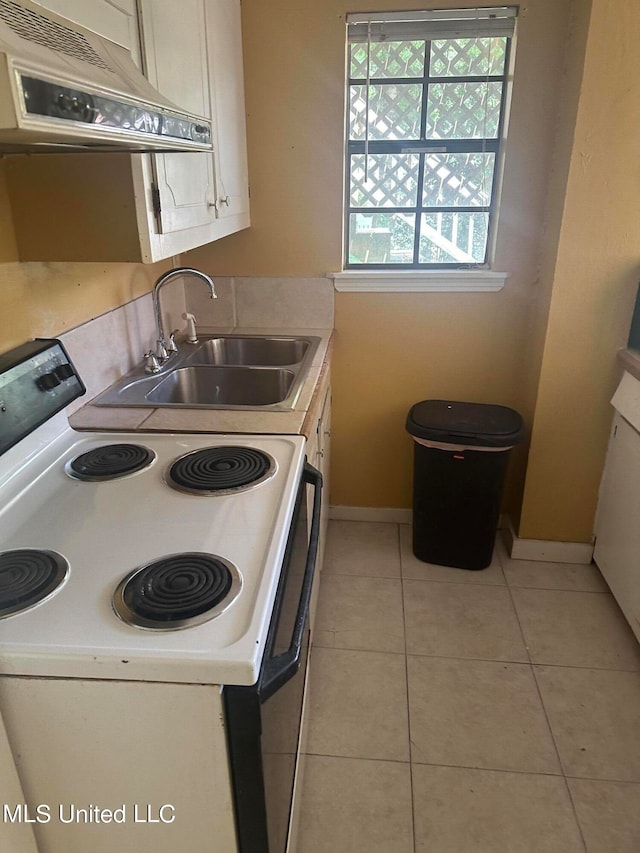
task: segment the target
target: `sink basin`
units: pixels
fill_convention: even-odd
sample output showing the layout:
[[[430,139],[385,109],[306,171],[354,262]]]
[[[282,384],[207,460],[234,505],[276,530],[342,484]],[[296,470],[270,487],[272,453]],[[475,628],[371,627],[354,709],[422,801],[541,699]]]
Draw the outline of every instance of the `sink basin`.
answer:
[[[295,377],[295,372],[277,368],[242,367],[187,366],[174,370],[147,394],[147,400],[155,405],[222,406],[265,406],[282,402],[286,397]]]
[[[178,353],[162,366],[158,373],[148,375],[141,366],[123,377],[93,401],[98,406],[158,407],[184,407],[222,409],[242,409],[288,411],[294,408],[321,339],[313,336],[303,337],[275,336],[210,335],[201,337],[199,344],[193,346],[178,339]]]
[[[212,338],[202,342],[187,360],[189,364],[277,366],[300,364],[309,347],[309,340],[298,338],[266,337],[236,337],[227,336]]]

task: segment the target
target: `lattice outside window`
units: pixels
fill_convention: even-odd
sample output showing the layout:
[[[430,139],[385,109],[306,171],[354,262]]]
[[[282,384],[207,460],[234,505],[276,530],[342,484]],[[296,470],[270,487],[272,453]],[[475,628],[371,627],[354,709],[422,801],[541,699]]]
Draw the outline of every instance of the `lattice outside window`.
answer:
[[[497,186],[501,149],[505,134],[505,109],[515,8],[447,10],[418,13],[378,13],[348,16],[349,51],[345,207],[345,269],[398,269],[487,267],[497,204]]]

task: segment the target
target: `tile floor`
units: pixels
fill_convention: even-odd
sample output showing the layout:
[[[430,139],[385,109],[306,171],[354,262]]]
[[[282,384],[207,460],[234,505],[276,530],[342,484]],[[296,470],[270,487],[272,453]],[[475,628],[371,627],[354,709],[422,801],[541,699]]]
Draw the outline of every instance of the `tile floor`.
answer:
[[[311,661],[311,711],[298,853],[640,853],[640,654],[638,645],[596,567],[512,561],[499,541],[491,567],[476,573],[424,564],[412,556],[409,525],[331,521]]]

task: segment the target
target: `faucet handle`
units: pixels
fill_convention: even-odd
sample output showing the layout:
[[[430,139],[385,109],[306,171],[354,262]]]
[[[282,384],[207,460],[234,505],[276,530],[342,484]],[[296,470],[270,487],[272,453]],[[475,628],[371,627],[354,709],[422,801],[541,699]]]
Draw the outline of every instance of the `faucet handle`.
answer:
[[[176,333],[180,330],[176,329],[170,333],[168,342],[166,344],[166,351],[169,356],[178,352],[178,348],[175,339]]]
[[[144,357],[146,361],[145,368],[145,372],[152,374],[160,371],[160,364],[156,355],[153,351],[149,351],[145,353]]]

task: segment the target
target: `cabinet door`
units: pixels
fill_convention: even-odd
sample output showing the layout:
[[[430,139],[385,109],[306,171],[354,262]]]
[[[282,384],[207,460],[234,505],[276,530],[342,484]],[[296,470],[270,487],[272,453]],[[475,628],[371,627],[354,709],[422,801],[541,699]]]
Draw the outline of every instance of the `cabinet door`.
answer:
[[[324,547],[326,540],[329,515],[330,480],[331,421],[331,388],[327,392],[318,428],[319,468],[323,476],[323,497],[321,521],[321,566],[324,555]]]
[[[100,35],[105,37],[130,50],[135,60],[139,60],[139,45],[136,0],[76,0],[34,0],[40,5]]]
[[[315,616],[321,579],[320,575],[323,566],[329,514],[329,476],[330,454],[331,418],[331,390],[329,386],[324,400],[321,414],[316,427],[315,433],[310,436],[307,448],[307,454],[309,462],[318,468],[323,477],[323,483],[319,545],[315,576],[310,607],[310,621],[312,636],[315,624]],[[308,509],[309,519],[311,518],[312,503],[309,499]]]
[[[247,213],[249,208],[247,154],[240,0],[206,0],[206,18],[212,101],[214,114],[216,189],[216,205],[218,217],[222,219]]]
[[[640,436],[626,420],[616,413],[614,421],[600,493],[595,529],[597,537],[593,557],[636,636],[640,639],[640,527],[638,523],[640,516]]]
[[[172,0],[140,0],[142,38],[146,75],[162,94],[182,108],[198,115],[211,117],[204,0],[183,0],[179,5]],[[194,228],[214,222],[216,217],[213,159],[210,153],[153,154],[155,206],[158,232],[165,234]]]
[[[2,803],[7,805],[12,814],[17,806],[27,802],[22,787],[14,762],[12,751],[8,739],[3,720],[0,716],[0,795]],[[31,823],[18,820],[15,824],[5,818],[0,823],[0,849],[5,853],[38,853]],[[30,819],[35,817],[35,804],[30,804],[29,813]]]

